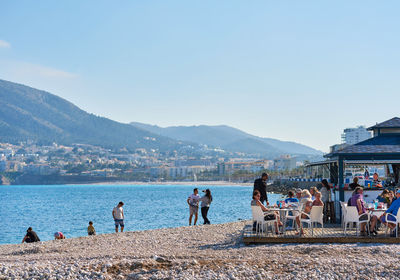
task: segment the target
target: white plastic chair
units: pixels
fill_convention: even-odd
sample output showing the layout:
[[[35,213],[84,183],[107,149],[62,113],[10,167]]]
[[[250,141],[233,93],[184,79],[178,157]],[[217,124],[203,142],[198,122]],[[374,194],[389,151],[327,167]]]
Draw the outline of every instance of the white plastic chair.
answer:
[[[293,224],[296,230],[297,228],[297,226],[296,219],[300,212],[301,206],[301,204],[293,202],[288,205],[288,206],[294,209],[286,212],[285,219],[285,225],[284,225],[286,228],[286,224],[288,220],[292,220],[292,226]],[[290,211],[291,213],[293,215],[290,215]]]
[[[394,215],[390,213],[386,213],[385,216],[386,222],[389,224],[393,224],[395,225],[396,237],[398,237],[398,226],[400,223],[400,211],[398,211],[397,214],[397,216],[394,216]],[[385,228],[385,236],[387,236],[388,229],[389,229],[388,225],[384,224]],[[392,217],[396,220],[395,221],[391,221],[387,219],[390,217]]]
[[[300,217],[301,224],[303,223],[307,223],[309,229],[311,226],[312,235],[313,237],[313,233],[314,223],[318,223],[321,224],[322,227],[321,232],[323,235],[323,206],[312,206],[310,214],[304,213],[306,212],[302,212],[300,213],[306,216],[309,218],[301,218],[302,215]]]
[[[257,235],[260,231],[260,226],[262,235],[264,232],[264,228],[265,226],[267,231],[269,225],[273,226],[276,221],[276,219],[267,221],[264,220],[264,213],[261,208],[260,206],[252,206],[251,205],[252,209],[253,222],[256,222],[256,229]],[[272,228],[271,226],[271,230],[272,232]]]
[[[347,204],[346,202],[340,202],[341,210],[341,224],[343,229],[344,227],[344,219],[346,214],[346,210]]]
[[[360,215],[358,214],[357,207],[355,206],[345,206],[344,226],[344,233],[346,236],[347,228],[347,224],[350,223],[356,223],[356,235],[359,236],[359,229],[361,224],[366,223],[366,227],[369,235],[369,229],[368,224],[370,220],[370,214],[368,213],[364,213]],[[367,219],[365,220],[360,221],[360,218],[364,216],[367,216]]]

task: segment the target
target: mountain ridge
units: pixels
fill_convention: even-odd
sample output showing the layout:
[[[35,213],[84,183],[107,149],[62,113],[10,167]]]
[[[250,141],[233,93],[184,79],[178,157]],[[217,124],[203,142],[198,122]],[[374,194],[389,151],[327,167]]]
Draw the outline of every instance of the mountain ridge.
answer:
[[[289,141],[284,141],[272,138],[265,138],[252,135],[236,128],[225,125],[221,125],[209,126],[205,125],[191,126],[171,126],[163,128],[159,126],[136,122],[131,122],[130,124],[139,128],[150,131],[157,134],[184,141],[190,141],[201,144],[223,148],[230,150],[235,150],[248,153],[275,154],[291,154],[314,155],[318,156],[324,153],[305,145]],[[240,146],[241,141],[245,141],[245,145]]]
[[[181,147],[183,145],[172,139],[151,133],[147,131],[86,112],[67,100],[42,90],[35,89],[31,87],[3,80],[0,80],[0,141],[13,143],[14,142],[30,140],[36,141],[39,143],[46,143],[57,142],[65,144],[77,143],[97,145],[103,146],[109,148],[116,148],[127,147],[132,149],[141,148],[152,148],[166,151]]]
[[[104,117],[94,115],[83,110],[69,101],[51,93],[24,85],[11,82],[0,79],[0,141],[13,143],[22,141],[33,140],[40,144],[50,144],[54,142],[65,144],[79,143],[97,145],[112,149],[125,147],[129,149],[146,148],[167,152],[181,149],[186,153],[193,148],[198,152],[202,151],[201,145],[206,145],[212,148],[221,148],[229,152],[237,152],[259,156],[275,156],[283,154],[319,155],[323,153],[310,147],[293,142],[255,136],[235,128],[225,125],[209,126],[205,125],[195,126],[175,126],[164,128],[136,122],[130,124],[120,123]]]

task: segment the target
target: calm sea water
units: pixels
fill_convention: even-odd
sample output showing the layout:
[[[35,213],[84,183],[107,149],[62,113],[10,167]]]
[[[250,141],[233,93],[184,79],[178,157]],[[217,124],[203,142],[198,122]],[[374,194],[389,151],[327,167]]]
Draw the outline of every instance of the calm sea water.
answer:
[[[87,236],[88,221],[92,220],[98,234],[105,233],[111,233],[115,230],[112,216],[112,209],[120,201],[124,201],[125,225],[125,231],[131,231],[183,226],[188,225],[188,206],[186,202],[187,197],[192,193],[193,186],[168,185],[53,185],[51,186],[0,186],[0,244],[20,243],[29,225],[36,231],[42,241],[53,239],[54,232],[61,231],[68,237]],[[208,217],[212,223],[221,223],[251,218],[251,210],[250,206],[252,187],[246,186],[206,186],[211,189],[213,198]],[[269,194],[269,200],[275,202],[280,196],[276,194]],[[199,210],[199,223],[204,223]],[[206,188],[198,187],[202,190]]]

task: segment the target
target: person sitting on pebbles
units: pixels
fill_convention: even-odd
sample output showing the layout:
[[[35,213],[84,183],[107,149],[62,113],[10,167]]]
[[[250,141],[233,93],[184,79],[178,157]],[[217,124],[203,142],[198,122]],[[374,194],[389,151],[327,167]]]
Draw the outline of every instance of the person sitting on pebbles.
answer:
[[[35,231],[32,230],[32,227],[29,227],[27,230],[27,232],[22,241],[22,243],[26,242],[27,243],[39,242],[40,240],[38,236]]]
[[[55,232],[54,234],[55,240],[61,239],[65,239],[65,235],[61,232]]]
[[[96,235],[96,233],[95,229],[93,225],[93,222],[91,221],[89,221],[89,225],[87,229],[88,235]]]

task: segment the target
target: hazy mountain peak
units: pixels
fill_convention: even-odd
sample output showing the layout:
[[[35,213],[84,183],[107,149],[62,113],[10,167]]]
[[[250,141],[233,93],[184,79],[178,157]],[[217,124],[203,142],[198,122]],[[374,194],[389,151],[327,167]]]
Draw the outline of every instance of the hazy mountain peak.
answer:
[[[50,93],[19,84],[13,83],[8,81],[0,80],[0,141],[5,142],[16,142],[30,139],[43,143],[50,143],[55,142],[67,144],[74,143],[80,143],[98,145],[107,147],[150,148],[163,150],[174,149],[181,145],[175,140],[169,139],[135,127],[127,124],[123,124],[106,118],[93,115],[82,110],[70,102],[64,99]]]
[[[264,138],[252,135],[233,127],[225,125],[215,125],[211,126],[205,125],[181,126],[160,127],[156,125],[150,125],[136,122],[132,122],[131,125],[144,129],[157,134],[184,141],[189,141],[210,146],[219,147],[227,150],[248,153],[254,153],[264,155],[292,154],[313,155],[322,155],[322,152],[298,143],[287,141],[283,141],[271,138]]]

